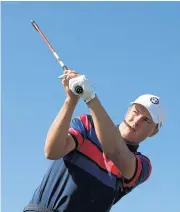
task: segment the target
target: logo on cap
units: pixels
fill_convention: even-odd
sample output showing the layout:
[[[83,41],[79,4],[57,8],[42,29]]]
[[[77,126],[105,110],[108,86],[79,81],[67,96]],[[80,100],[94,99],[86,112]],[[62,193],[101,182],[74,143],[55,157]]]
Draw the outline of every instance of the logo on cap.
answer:
[[[159,99],[156,97],[151,97],[150,100],[153,104],[159,104]]]

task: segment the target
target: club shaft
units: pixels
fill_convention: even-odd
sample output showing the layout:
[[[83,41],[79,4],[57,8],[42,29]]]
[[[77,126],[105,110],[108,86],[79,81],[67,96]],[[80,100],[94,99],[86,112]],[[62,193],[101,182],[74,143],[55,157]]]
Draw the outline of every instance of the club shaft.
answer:
[[[57,60],[59,64],[60,64],[63,69],[64,70],[68,70],[68,69],[64,64],[54,49],[48,40],[40,29],[39,26],[34,22],[36,21],[31,21],[32,24],[34,28],[38,31],[45,42],[48,46],[51,51]]]
[[[64,70],[68,70],[67,66],[64,65],[64,64],[54,49],[48,40],[40,29],[38,25],[34,22],[36,21],[31,21],[31,22],[33,26],[36,30],[37,31],[38,31],[43,39],[46,43],[53,54],[57,60],[59,64],[60,64],[63,69]],[[75,90],[77,94],[81,94],[83,93],[83,89],[82,86],[78,85],[79,86],[76,86]],[[64,74],[58,77],[61,79],[65,79],[66,78],[68,74]]]

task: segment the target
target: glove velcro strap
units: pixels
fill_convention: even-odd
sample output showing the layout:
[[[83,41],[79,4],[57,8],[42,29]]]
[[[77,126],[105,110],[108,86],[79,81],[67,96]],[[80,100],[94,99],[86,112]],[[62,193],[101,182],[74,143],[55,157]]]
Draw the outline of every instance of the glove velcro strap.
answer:
[[[84,100],[86,104],[90,102],[90,101],[96,97],[96,94],[92,95],[89,99],[85,100]]]

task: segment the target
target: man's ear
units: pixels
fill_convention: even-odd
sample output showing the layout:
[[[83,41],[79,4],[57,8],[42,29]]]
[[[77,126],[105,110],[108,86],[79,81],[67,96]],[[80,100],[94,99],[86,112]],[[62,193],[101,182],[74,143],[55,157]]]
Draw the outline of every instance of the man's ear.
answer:
[[[159,132],[158,126],[156,126],[156,127],[152,133],[149,137],[151,137],[155,135]]]

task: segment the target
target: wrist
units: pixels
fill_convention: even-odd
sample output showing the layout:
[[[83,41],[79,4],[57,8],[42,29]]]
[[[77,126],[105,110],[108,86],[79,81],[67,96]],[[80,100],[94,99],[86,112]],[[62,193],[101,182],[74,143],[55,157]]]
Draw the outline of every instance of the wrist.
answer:
[[[71,97],[66,97],[65,102],[66,103],[72,105],[76,105],[78,103],[79,99],[79,97],[73,97],[75,98]]]
[[[95,94],[95,97],[85,104],[89,105],[88,106],[88,107],[92,107],[90,106],[92,105],[99,100],[98,99],[98,98]]]

